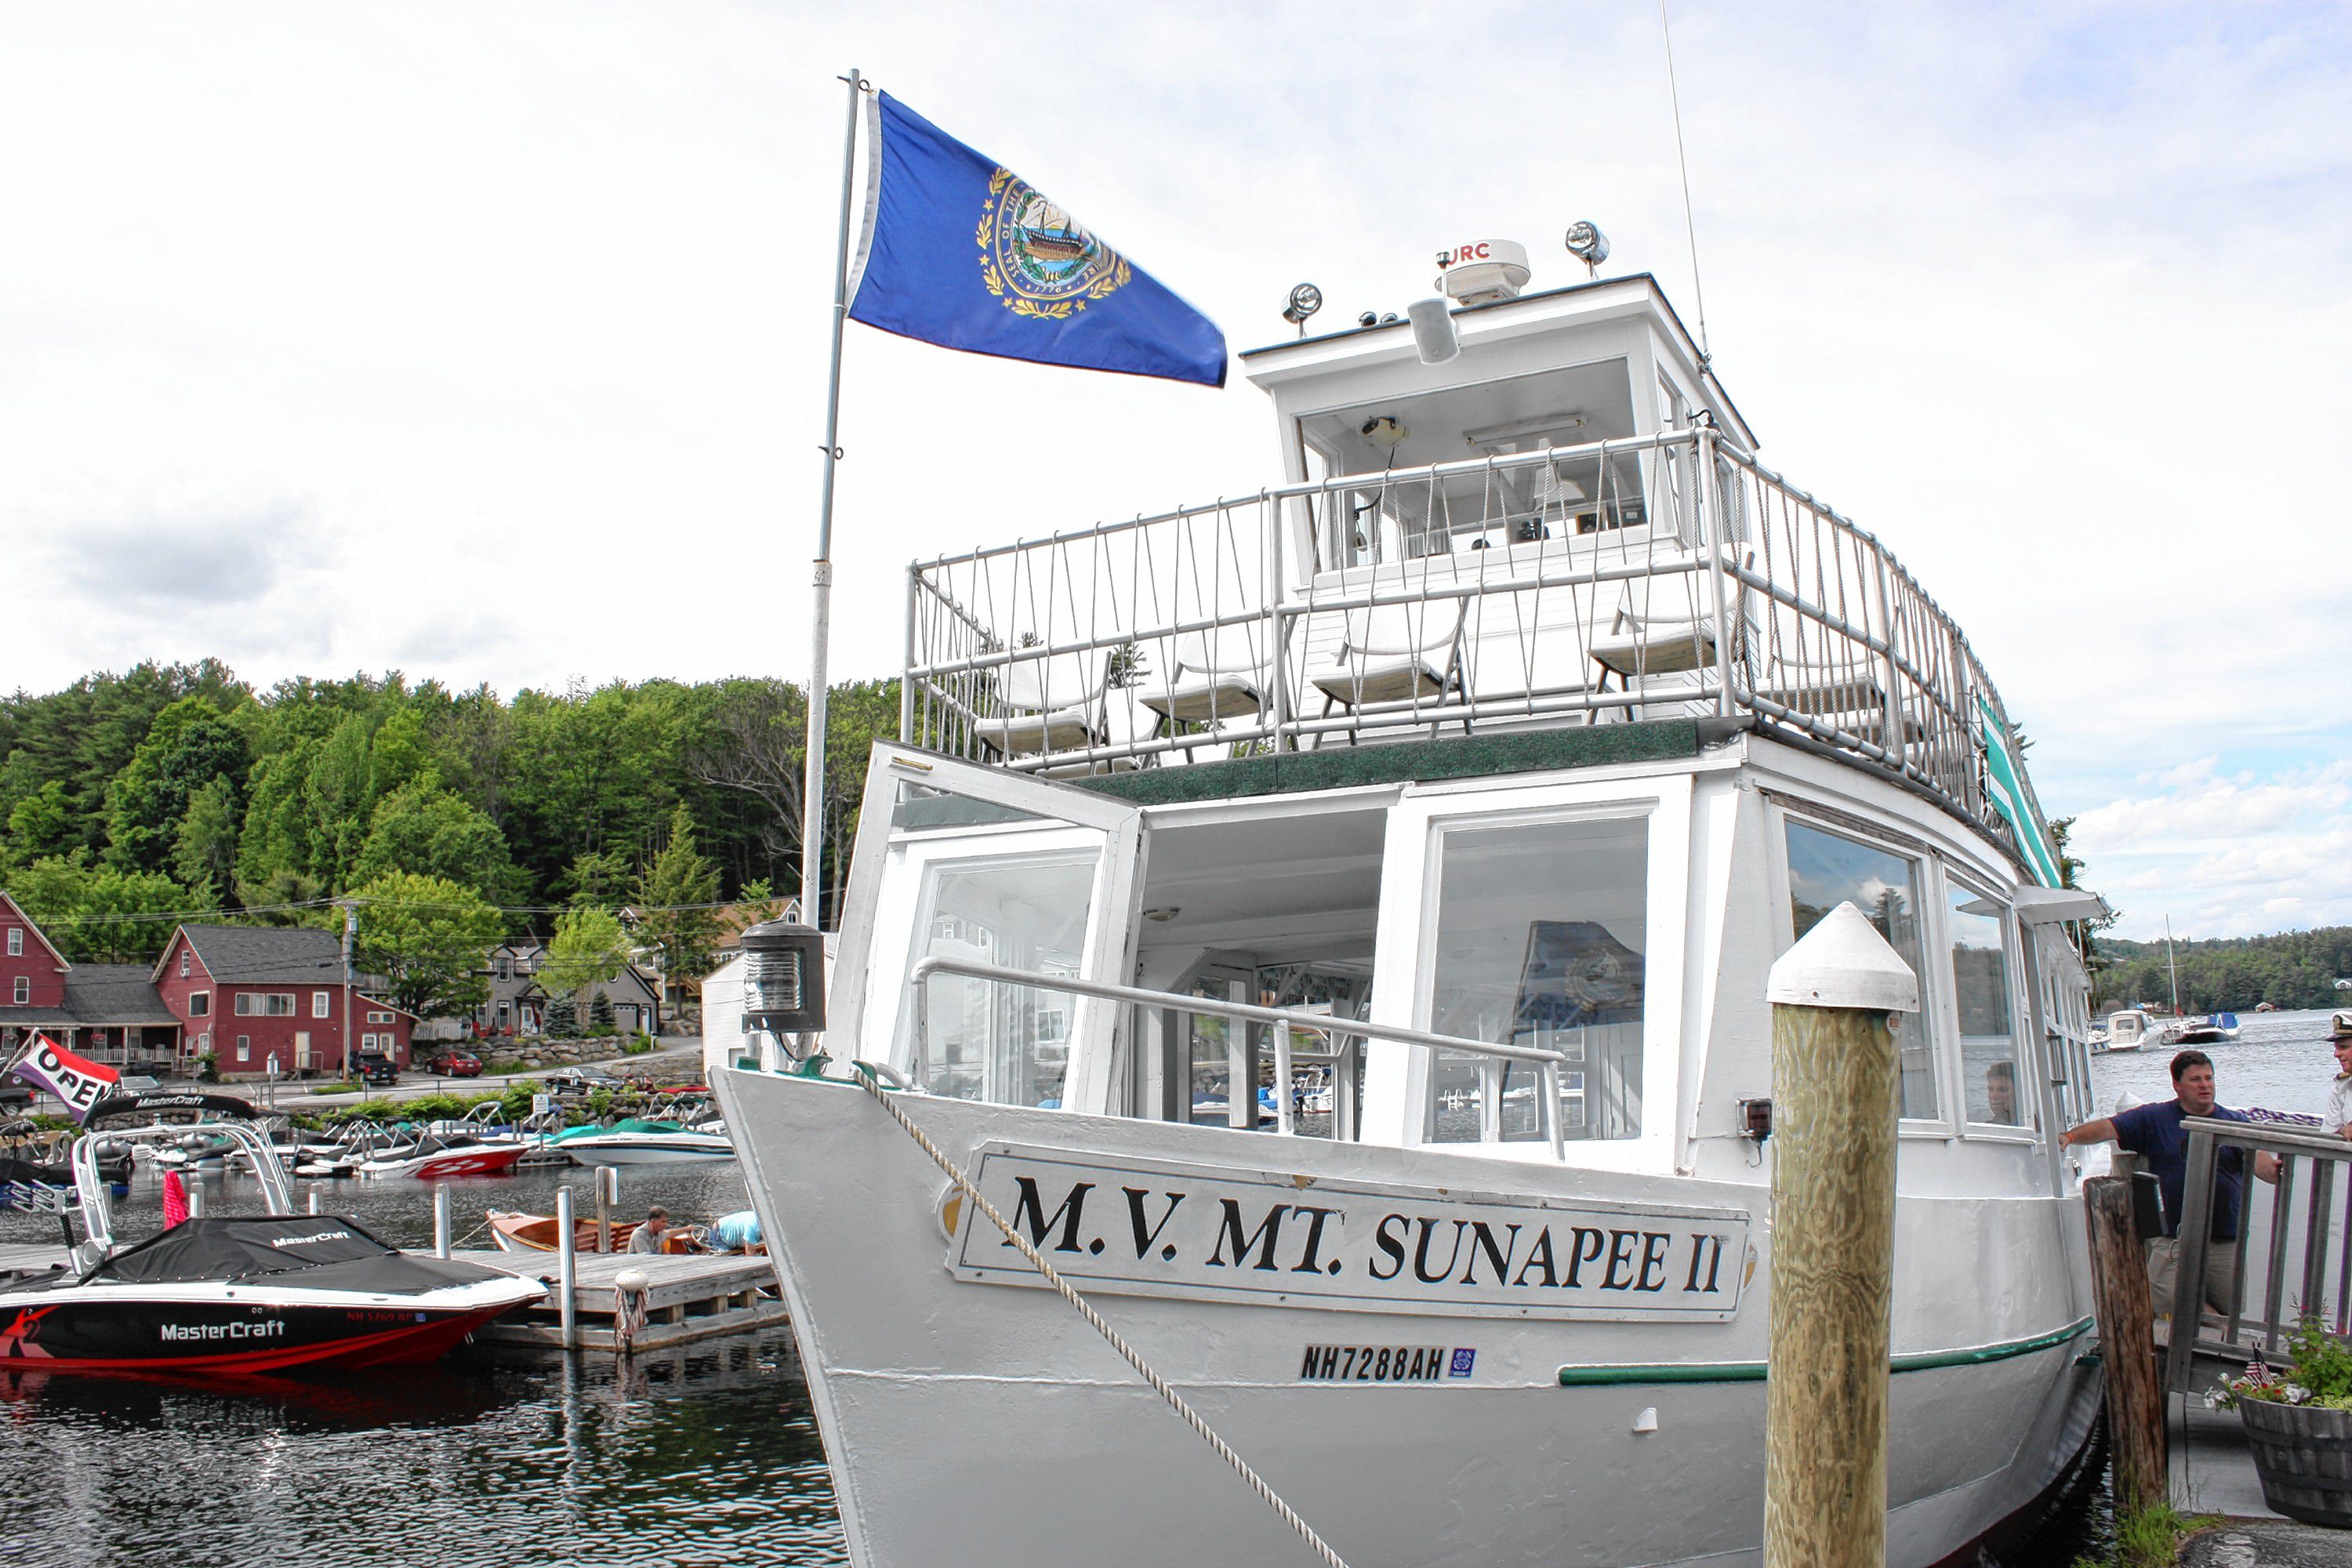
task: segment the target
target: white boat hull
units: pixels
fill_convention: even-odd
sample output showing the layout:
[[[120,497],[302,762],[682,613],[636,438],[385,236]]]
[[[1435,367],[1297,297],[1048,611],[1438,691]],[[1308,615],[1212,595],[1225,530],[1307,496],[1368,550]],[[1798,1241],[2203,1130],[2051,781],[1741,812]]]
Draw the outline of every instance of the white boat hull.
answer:
[[[699,1136],[596,1139],[567,1141],[551,1146],[583,1164],[602,1166],[717,1163],[737,1159],[737,1152],[730,1141]]]
[[[1110,1198],[1076,1232],[1048,1229],[1075,1275],[1157,1250],[1131,1244],[1124,1184],[1160,1204],[1181,1169],[1220,1168],[1238,1180],[1411,1193],[1422,1203],[1492,1201],[1748,1215],[1759,1264],[1734,1311],[1677,1321],[1522,1316],[1510,1308],[1396,1310],[1339,1302],[1367,1253],[1328,1276],[1286,1258],[1255,1301],[1144,1293],[1150,1284],[1081,1283],[1104,1314],[1342,1555],[1358,1563],[1639,1564],[1760,1559],[1769,1243],[1763,1188],[1402,1149],[989,1106],[910,1095],[899,1102],[962,1169],[998,1142],[1066,1152]],[[927,1568],[940,1562],[1046,1565],[1297,1563],[1303,1547],[1080,1318],[1005,1248],[1003,1282],[945,1266],[987,1254],[942,1229],[946,1178],[858,1088],[730,1069],[719,1084],[786,1289],[855,1562],[868,1568]],[[1894,1349],[1925,1363],[1891,1379],[1889,1563],[1932,1564],[2028,1508],[2067,1470],[2087,1438],[2101,1386],[2087,1344],[2078,1203],[2026,1197],[1902,1200]],[[1445,1374],[1406,1357],[1407,1378],[1306,1376],[1307,1347],[1440,1347]],[[986,1189],[1011,1217],[1012,1194]]]

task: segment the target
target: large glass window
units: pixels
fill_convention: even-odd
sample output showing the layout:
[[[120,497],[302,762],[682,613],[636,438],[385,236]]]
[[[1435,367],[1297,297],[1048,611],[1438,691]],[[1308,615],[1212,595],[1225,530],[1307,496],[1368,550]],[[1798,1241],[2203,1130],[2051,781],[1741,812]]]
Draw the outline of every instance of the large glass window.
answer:
[[[1786,834],[1794,932],[1800,939],[1842,902],[1853,902],[1904,959],[1920,981],[1922,1014],[1894,1016],[1901,1071],[1901,1116],[1932,1121],[1940,1115],[1930,1031],[1922,1025],[1927,998],[1920,926],[1920,868],[1915,859],[1791,820]]]
[[[1647,822],[1638,817],[1454,828],[1443,835],[1431,1028],[1439,1033],[1558,1051],[1564,1056],[1559,1112],[1565,1138],[1588,1140],[1636,1138],[1641,1133],[1646,933]],[[1538,1070],[1467,1054],[1439,1052],[1430,1071],[1429,1137],[1437,1142],[1548,1138]]]
[[[1104,836],[999,805],[904,782],[895,803],[889,879],[915,894],[914,938],[907,966],[933,955],[1063,977],[1079,973]],[[927,985],[929,1086],[935,1094],[998,1103],[1053,1107],[1061,1103],[1076,997],[1067,992],[950,973],[933,973]],[[912,1036],[911,1005],[901,1022],[902,1038]]]
[[[2030,1125],[2029,1089],[2019,1064],[2002,917],[1997,906],[1966,888],[1954,887],[1948,917],[1954,991],[1958,1016],[1967,1121],[1976,1123],[2018,1127]]]

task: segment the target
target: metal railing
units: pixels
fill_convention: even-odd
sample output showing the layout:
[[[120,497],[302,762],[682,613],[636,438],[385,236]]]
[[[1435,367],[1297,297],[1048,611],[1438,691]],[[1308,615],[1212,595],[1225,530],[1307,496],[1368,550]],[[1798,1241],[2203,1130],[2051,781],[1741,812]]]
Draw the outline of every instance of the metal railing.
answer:
[[[1565,1158],[1565,1138],[1560,1119],[1560,1067],[1570,1059],[1562,1053],[1443,1035],[1365,1020],[1100,983],[936,955],[919,960],[908,973],[913,994],[913,1058],[908,1079],[928,1092],[929,1068],[929,978],[942,973],[1025,988],[1087,996],[1143,1007],[1208,1016],[1272,1026],[1277,1132],[1296,1132],[1290,1090],[1296,1061],[1339,1061],[1350,1054],[1335,1046],[1328,1051],[1299,1051],[1293,1044],[1293,1031],[1302,1030],[1328,1038],[1378,1039],[1531,1065],[1538,1069],[1546,1109],[1545,1122],[1553,1157]],[[1229,1114],[1238,1118],[1244,1104],[1243,1085],[1228,1084]],[[1247,1126],[1255,1126],[1254,1083]]]
[[[2242,1365],[2254,1351],[2273,1356],[2306,1318],[2320,1318],[2340,1337],[2352,1329],[2352,1221],[2338,1195],[2338,1168],[2352,1163],[2352,1142],[2328,1131],[2304,1131],[2277,1123],[2184,1118],[2189,1142],[2166,1372],[2168,1391],[2184,1395],[2191,1389],[2195,1356],[2221,1357]],[[2240,1211],[2233,1241],[2210,1241],[2216,1173],[2223,1150],[2239,1150],[2242,1165]],[[2205,1289],[2219,1248],[2227,1249],[2235,1282],[2226,1310],[2205,1311]],[[2279,1159],[2278,1179],[2263,1204],[2254,1168],[2259,1154]],[[2262,1272],[2251,1280],[2245,1265],[2258,1257]]]
[[[939,752],[1055,776],[1461,731],[1469,733],[1658,717],[1734,717],[1885,771],[2013,847],[1986,790],[1977,700],[2005,710],[1959,628],[1875,538],[1702,427],[1656,436],[1309,481],[912,565],[900,738]]]

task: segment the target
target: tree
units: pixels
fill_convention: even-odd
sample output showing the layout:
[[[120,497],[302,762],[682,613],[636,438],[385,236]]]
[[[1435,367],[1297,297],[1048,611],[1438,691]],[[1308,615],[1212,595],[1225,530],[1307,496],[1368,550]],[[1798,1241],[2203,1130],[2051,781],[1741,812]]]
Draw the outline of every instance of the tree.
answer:
[[[589,991],[618,976],[630,961],[626,935],[618,919],[607,909],[581,902],[557,919],[554,932],[537,972],[537,980],[552,998],[566,994],[572,999],[575,1017],[586,1008]]]
[[[22,909],[72,962],[130,963],[157,957],[187,904],[187,892],[169,878],[157,873],[126,872],[111,867],[91,868],[79,850],[71,857],[47,857],[12,875],[10,890]]]
[[[107,787],[108,861],[128,871],[158,871],[170,863],[179,826],[196,793],[218,778],[228,781],[233,799],[250,766],[243,735],[204,697],[186,697],[163,710],[130,761]]]
[[[170,869],[189,890],[193,902],[208,907],[218,903],[223,894],[234,885],[240,817],[235,788],[226,776],[216,776],[194,795],[175,833]]]
[[[354,889],[351,895],[359,904],[355,960],[362,970],[384,976],[391,999],[420,1018],[469,1015],[488,998],[487,952],[499,941],[503,929],[499,912],[466,886],[440,877],[388,870]]]
[[[542,1030],[547,1037],[558,1038],[576,1037],[580,1032],[576,1005],[569,995],[551,997],[542,1012]]]
[[[353,878],[370,881],[399,871],[457,883],[490,903],[504,903],[513,892],[516,879],[504,837],[488,816],[448,792],[424,783],[402,786],[376,803],[368,834],[352,865]]]
[[[37,859],[64,853],[74,843],[73,822],[66,790],[62,781],[50,780],[35,792],[18,799],[7,813],[5,844],[0,847],[0,864],[28,865]]]
[[[608,1037],[617,1033],[618,1028],[615,1012],[608,993],[599,990],[593,995],[588,1012],[589,1025],[587,1032],[594,1037]]]
[[[698,851],[694,821],[682,803],[672,812],[668,843],[638,884],[642,939],[660,951],[666,987],[673,989],[669,1000],[677,1000],[676,987],[695,986],[711,966],[719,924],[717,908],[720,885],[719,866]]]

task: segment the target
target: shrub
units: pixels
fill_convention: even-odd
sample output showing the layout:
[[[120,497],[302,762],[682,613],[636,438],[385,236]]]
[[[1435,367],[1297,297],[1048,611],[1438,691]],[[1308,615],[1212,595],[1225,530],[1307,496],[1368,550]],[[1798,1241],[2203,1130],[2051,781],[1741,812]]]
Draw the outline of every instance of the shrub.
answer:
[[[2210,1404],[2228,1409],[2245,1400],[2352,1410],[2352,1349],[2328,1331],[2321,1318],[2305,1317],[2287,1342],[2288,1362],[2284,1370],[2271,1368],[2257,1355],[2243,1374],[2228,1382],[2208,1399]]]

